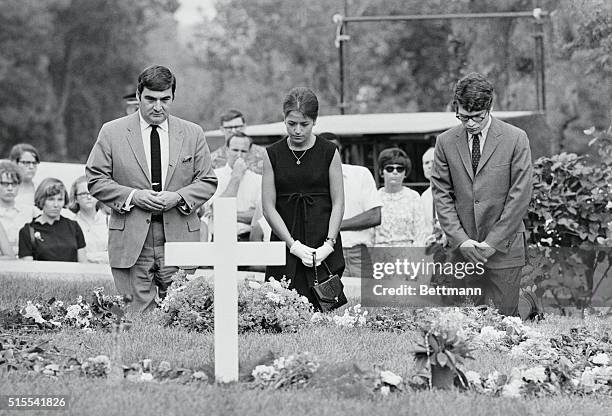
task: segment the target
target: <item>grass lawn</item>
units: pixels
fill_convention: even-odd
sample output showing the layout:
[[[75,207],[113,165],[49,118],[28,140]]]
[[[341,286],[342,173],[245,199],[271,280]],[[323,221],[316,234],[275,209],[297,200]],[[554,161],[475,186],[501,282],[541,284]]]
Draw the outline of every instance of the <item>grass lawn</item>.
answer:
[[[472,392],[448,391],[417,391],[407,390],[384,397],[350,397],[333,389],[317,389],[309,388],[277,391],[255,389],[245,383],[223,386],[199,384],[182,385],[174,382],[158,383],[140,383],[125,381],[118,385],[111,385],[104,379],[91,379],[75,375],[67,375],[54,379],[31,372],[17,371],[0,376],[0,394],[46,394],[71,395],[68,411],[46,411],[39,414],[108,415],[139,415],[143,414],[186,415],[200,414],[213,415],[344,415],[393,415],[402,414],[437,415],[612,415],[612,397],[560,395],[542,398],[522,399],[495,398]],[[415,372],[411,351],[420,335],[414,332],[401,333],[386,333],[357,328],[313,327],[296,334],[245,334],[240,336],[240,361],[253,361],[271,350],[283,356],[307,350],[319,358],[322,364],[349,361],[366,368],[378,365],[407,379]],[[162,360],[169,361],[173,366],[196,369],[211,363],[213,355],[211,334],[190,333],[180,329],[161,327],[152,315],[132,316],[134,324],[131,330],[120,335],[123,363],[129,364],[149,357],[156,363]],[[91,282],[81,285],[75,281],[50,282],[0,276],[0,306],[7,307],[40,296],[47,298],[53,296],[69,302],[79,294],[88,295],[91,288],[101,286]],[[112,343],[110,333],[65,329],[59,332],[38,334],[41,340],[48,339],[61,350],[83,359],[101,354],[110,355]],[[468,361],[466,367],[486,374],[491,371],[509,372],[511,368],[521,364],[504,353],[480,350],[474,354],[477,359]],[[581,321],[577,318],[553,318],[536,326],[539,331],[552,335],[580,324],[591,326],[610,326],[610,321],[596,320]],[[33,412],[18,412],[16,414],[38,414]],[[114,293],[110,287],[106,293]]]

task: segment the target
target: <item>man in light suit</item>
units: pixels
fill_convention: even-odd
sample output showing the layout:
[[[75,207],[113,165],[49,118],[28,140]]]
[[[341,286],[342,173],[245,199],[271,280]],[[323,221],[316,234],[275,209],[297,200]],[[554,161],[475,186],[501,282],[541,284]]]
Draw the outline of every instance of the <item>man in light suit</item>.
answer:
[[[472,73],[458,81],[454,91],[453,107],[461,124],[441,134],[436,141],[433,172],[431,180],[435,207],[441,226],[447,237],[450,247],[459,249],[455,260],[484,264],[484,275],[472,279],[469,284],[482,288],[482,295],[476,301],[480,304],[492,302],[503,314],[515,316],[518,311],[520,272],[525,263],[525,227],[523,221],[531,198],[532,182],[531,153],[527,136],[524,131],[492,117],[490,113],[493,96],[493,86],[483,75]]]
[[[197,209],[214,194],[218,181],[212,169],[210,154],[202,128],[195,124],[169,115],[169,109],[174,97],[177,81],[168,68],[156,65],[147,68],[138,76],[137,93],[140,109],[133,114],[109,122],[103,125],[87,162],[86,171],[91,195],[112,208],[109,224],[109,256],[114,280],[119,293],[133,295],[132,307],[141,311],[154,307],[156,295],[164,296],[176,268],[164,265],[164,243],[178,241],[199,241],[200,220],[196,214]]]

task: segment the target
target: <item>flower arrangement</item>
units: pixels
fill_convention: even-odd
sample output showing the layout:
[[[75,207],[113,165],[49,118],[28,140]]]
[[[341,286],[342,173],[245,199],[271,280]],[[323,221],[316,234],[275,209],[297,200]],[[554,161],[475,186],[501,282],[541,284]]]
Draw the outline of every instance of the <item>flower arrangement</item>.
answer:
[[[238,303],[238,332],[295,332],[309,324],[313,312],[313,308],[306,298],[300,295],[296,291],[288,289],[289,283],[285,280],[278,281],[272,280],[262,283],[251,281],[246,281],[239,283]],[[214,323],[214,292],[212,283],[203,278],[195,278],[188,280],[183,272],[179,271],[173,278],[173,283],[170,287],[167,295],[161,304],[161,320],[164,325],[180,326],[195,331],[212,331]]]
[[[304,352],[294,355],[290,355],[287,357],[280,357],[276,359],[269,365],[259,365],[254,368],[252,372],[255,385],[262,387],[269,387],[276,389],[290,387],[301,387],[305,386],[315,373],[319,367],[319,362],[309,352]]]
[[[0,310],[0,326],[7,329],[36,330],[44,329],[53,330],[63,327],[92,330],[97,329],[110,329],[114,323],[118,322],[125,326],[130,324],[124,318],[124,310],[130,300],[123,297],[106,295],[103,288],[98,288],[93,291],[91,301],[87,302],[82,296],[78,297],[74,304],[67,305],[53,298],[45,302],[36,302],[28,301],[24,307],[17,306],[12,310]]]

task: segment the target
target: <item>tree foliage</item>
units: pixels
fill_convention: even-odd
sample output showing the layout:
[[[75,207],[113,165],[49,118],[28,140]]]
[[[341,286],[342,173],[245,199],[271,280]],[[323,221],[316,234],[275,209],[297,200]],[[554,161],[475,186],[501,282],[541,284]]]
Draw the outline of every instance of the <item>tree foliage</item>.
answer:
[[[158,0],[153,2],[142,0],[126,2],[119,0],[52,0],[43,2],[32,0],[7,0],[0,3],[0,16],[4,20],[0,26],[0,46],[3,51],[0,61],[0,93],[10,100],[3,100],[0,119],[1,151],[6,154],[11,145],[18,142],[29,142],[41,148],[45,160],[81,159],[88,153],[97,131],[102,123],[121,114],[120,98],[141,68],[146,58],[142,52],[146,33],[151,30],[160,14],[173,12],[178,5],[177,0]]]

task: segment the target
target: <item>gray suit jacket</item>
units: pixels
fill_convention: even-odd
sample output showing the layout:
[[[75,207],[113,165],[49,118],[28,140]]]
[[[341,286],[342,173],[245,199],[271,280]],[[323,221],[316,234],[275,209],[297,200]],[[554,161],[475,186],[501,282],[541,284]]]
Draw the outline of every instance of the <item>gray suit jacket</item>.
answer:
[[[152,189],[149,168],[147,164],[140,128],[138,111],[128,116],[105,123],[100,130],[97,140],[89,156],[86,166],[89,191],[93,196],[113,209],[109,222],[109,255],[111,267],[128,268],[134,265],[143,247],[148,231],[152,213],[135,206],[129,211],[122,209],[132,189]],[[169,139],[169,164],[166,176],[164,190],[178,192],[186,203],[184,208],[176,207],[164,212],[164,226],[166,241],[199,241],[200,221],[196,213],[197,209],[215,193],[217,180],[211,165],[210,152],[202,128],[195,124],[170,115],[168,119]]]
[[[487,267],[500,268],[521,266],[525,264],[524,234],[525,228],[523,221],[530,201],[532,188],[532,167],[529,141],[524,131],[497,119],[493,118],[485,142],[480,162],[476,174],[473,173],[466,129],[461,125],[444,132],[438,137],[435,148],[434,165],[431,179],[434,202],[441,226],[447,236],[450,246],[455,249],[468,239],[486,242],[497,250],[487,263]]]

